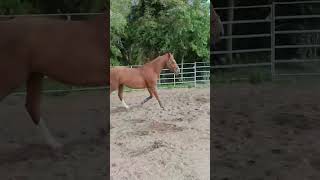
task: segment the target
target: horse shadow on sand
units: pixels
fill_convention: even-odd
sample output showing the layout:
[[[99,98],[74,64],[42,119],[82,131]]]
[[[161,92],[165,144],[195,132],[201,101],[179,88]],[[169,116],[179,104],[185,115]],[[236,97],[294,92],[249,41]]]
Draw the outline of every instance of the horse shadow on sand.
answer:
[[[0,153],[0,166],[7,164],[13,164],[21,162],[50,159],[54,161],[62,161],[70,159],[78,159],[80,153],[82,154],[83,152],[79,152],[79,150],[84,151],[89,154],[100,151],[98,149],[103,146],[104,149],[107,145],[107,141],[102,137],[95,137],[83,139],[72,140],[64,144],[62,148],[57,149],[53,149],[49,146],[45,144],[24,144],[19,147],[12,148],[7,150],[3,150]]]

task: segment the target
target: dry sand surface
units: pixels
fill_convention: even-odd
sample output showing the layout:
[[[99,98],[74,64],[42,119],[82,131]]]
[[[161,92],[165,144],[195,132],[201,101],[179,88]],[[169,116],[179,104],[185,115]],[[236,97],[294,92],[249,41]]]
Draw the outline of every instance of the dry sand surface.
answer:
[[[125,179],[132,180],[198,180],[208,180],[210,176],[210,155],[210,131],[209,126],[210,108],[210,92],[209,88],[189,89],[179,89],[159,89],[159,95],[166,109],[165,111],[160,108],[155,98],[151,100],[142,106],[138,104],[149,95],[147,91],[141,91],[125,92],[124,97],[127,103],[131,107],[128,111],[123,107],[116,94],[112,94],[111,99],[111,132],[110,136],[111,140],[111,179],[116,180],[121,180]]]
[[[320,180],[320,90],[319,81],[314,83],[296,84],[274,84],[248,85],[244,84],[230,85],[226,85],[214,88],[212,103],[213,118],[211,131],[213,137],[214,180]]]
[[[1,144],[0,149],[0,172],[1,180],[86,180],[90,179],[99,180],[105,180],[107,163],[106,160],[106,144],[105,137],[106,120],[105,116],[106,104],[106,92],[100,92],[92,91],[90,92],[77,92],[62,96],[44,96],[41,107],[43,116],[52,132],[65,146],[60,152],[54,152],[45,145],[42,137],[38,134],[24,109],[24,96],[9,96],[0,102],[0,140]]]

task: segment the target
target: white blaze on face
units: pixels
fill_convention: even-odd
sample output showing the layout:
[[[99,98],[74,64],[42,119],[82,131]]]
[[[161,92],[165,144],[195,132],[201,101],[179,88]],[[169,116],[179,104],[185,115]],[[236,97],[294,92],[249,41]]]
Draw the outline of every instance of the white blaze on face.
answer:
[[[175,73],[177,76],[180,72],[180,69],[178,65],[174,59],[173,60],[173,61],[176,66]]]
[[[178,64],[177,67],[177,73],[180,73],[180,69]]]

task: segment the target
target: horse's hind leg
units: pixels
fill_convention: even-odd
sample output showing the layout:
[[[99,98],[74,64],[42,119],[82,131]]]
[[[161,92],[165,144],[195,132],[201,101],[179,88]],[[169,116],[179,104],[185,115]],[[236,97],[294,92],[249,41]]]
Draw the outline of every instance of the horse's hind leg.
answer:
[[[152,89],[150,88],[148,88],[148,93],[149,91],[150,96],[145,99],[141,102],[141,106],[142,105],[151,99],[152,99],[153,95],[152,93]]]
[[[126,109],[129,109],[129,107],[125,102],[123,98],[123,90],[124,86],[123,85],[119,85],[118,90],[118,96],[123,105]]]
[[[110,96],[112,92],[118,89],[118,87],[117,83],[114,83],[111,79],[110,81],[110,90],[109,94]]]
[[[56,141],[49,131],[46,125],[44,120],[40,118],[40,108],[41,92],[42,80],[43,76],[41,74],[31,73],[27,81],[27,88],[26,103],[25,105],[28,112],[32,120],[35,124],[41,133],[44,137],[46,141],[50,146],[54,148],[58,148],[62,145]]]

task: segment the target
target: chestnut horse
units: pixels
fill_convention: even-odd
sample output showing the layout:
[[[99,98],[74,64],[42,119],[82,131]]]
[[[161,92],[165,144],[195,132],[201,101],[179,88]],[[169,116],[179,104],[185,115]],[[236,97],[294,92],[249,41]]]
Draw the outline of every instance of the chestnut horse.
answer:
[[[167,53],[161,56],[160,56],[138,68],[118,67],[111,68],[110,73],[110,95],[113,91],[118,90],[118,96],[124,107],[128,109],[129,107],[125,102],[123,98],[123,90],[124,86],[135,89],[143,89],[147,88],[149,92],[150,96],[140,103],[142,105],[152,98],[154,95],[157,100],[161,108],[165,109],[160,100],[156,88],[158,78],[159,79],[162,69],[167,68],[172,72],[179,76],[180,71],[179,67],[176,62],[173,55],[171,53]]]
[[[219,16],[216,12],[213,7],[213,3],[211,2],[210,10],[211,12],[211,42],[211,46],[210,50],[212,51],[216,51],[217,50],[217,46],[221,40],[221,36],[225,35],[224,34],[224,29],[223,25]],[[215,54],[213,54],[213,58],[214,58],[212,62],[214,64],[216,64],[215,60],[216,62],[217,60],[217,64],[222,64],[220,57]]]
[[[213,6],[211,6],[211,36],[213,39],[214,44],[215,44],[221,41],[220,37],[224,35],[224,28],[222,23],[220,17],[213,8]]]
[[[0,22],[0,101],[15,89],[26,82],[26,101],[25,106],[28,113],[34,123],[44,136],[46,141],[51,147],[57,148],[62,146],[53,138],[40,115],[41,88],[43,77],[47,76],[58,81],[72,85],[91,86],[108,86],[109,62],[108,56],[109,52],[109,22],[109,15],[106,13],[102,13],[88,20],[80,21],[68,21],[50,18],[24,17],[18,17],[14,19]]]

